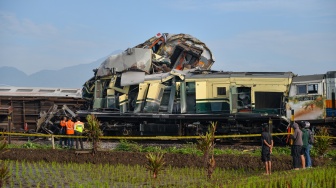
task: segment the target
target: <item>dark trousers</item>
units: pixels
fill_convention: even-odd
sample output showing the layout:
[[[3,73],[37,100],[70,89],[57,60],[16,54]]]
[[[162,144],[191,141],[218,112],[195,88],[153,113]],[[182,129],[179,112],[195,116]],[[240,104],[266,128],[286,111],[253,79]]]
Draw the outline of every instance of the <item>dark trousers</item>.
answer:
[[[73,142],[74,141],[73,138],[67,138],[67,141],[68,147],[73,148],[74,145]],[[69,135],[67,136],[73,136],[73,134]]]
[[[63,142],[66,147],[67,145],[67,138],[61,137],[59,140],[59,145],[62,146],[63,146]],[[60,130],[60,135],[65,135],[65,128],[62,127]]]
[[[298,145],[292,145],[292,150],[293,164],[293,168],[300,168],[302,167],[301,160],[301,156],[302,146]]]
[[[76,149],[80,148],[79,147],[79,142],[82,150],[84,149],[83,144],[83,138],[76,138]],[[82,136],[82,132],[75,131],[75,135],[78,136]]]

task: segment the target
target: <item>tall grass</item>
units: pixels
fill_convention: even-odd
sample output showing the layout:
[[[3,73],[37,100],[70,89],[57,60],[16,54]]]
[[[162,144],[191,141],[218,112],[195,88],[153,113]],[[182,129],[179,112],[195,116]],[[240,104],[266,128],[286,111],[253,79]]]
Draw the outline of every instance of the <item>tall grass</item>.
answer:
[[[7,183],[10,177],[10,173],[9,169],[10,169],[7,165],[2,162],[4,161],[0,161],[0,188]],[[0,155],[8,150],[6,150],[8,144],[7,143],[7,142],[4,136],[2,135],[0,138]]]

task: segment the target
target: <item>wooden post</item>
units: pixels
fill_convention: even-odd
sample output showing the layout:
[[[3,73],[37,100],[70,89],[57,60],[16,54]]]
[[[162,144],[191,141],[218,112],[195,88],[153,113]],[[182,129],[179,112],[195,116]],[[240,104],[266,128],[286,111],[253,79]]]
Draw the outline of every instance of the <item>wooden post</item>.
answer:
[[[8,121],[7,132],[10,133],[11,131],[11,116],[9,113],[8,117]],[[12,135],[8,134],[8,144],[11,144],[11,136]]]
[[[13,106],[12,100],[11,102],[11,106],[9,106],[8,111],[8,123],[7,132],[10,133],[12,128],[11,126],[12,122]],[[11,144],[11,136],[12,135],[8,134],[8,144]]]
[[[55,149],[54,136],[55,135],[51,135],[52,149]]]

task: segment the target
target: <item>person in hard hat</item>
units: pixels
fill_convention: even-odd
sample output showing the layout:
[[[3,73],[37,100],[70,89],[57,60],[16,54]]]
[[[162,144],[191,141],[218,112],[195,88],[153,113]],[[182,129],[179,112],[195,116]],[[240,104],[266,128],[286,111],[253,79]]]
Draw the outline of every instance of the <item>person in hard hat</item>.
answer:
[[[65,135],[66,133],[66,126],[67,118],[65,115],[62,120],[60,122],[60,135]],[[67,145],[67,139],[63,137],[61,137],[59,141],[59,145],[62,147],[63,147],[63,143],[64,143],[64,147],[68,146]]]
[[[261,144],[262,142],[261,159],[263,163],[264,161],[265,165],[266,175],[271,175],[271,158],[270,156],[272,152],[273,146],[273,141],[272,136],[269,131],[269,125],[265,123],[265,124],[262,125]]]
[[[78,117],[75,119],[77,120],[74,124],[75,135],[78,136],[82,136],[84,128],[84,123],[80,121],[80,118]],[[84,149],[83,144],[83,139],[81,138],[76,138],[76,149],[80,148],[79,147],[78,141],[79,142],[80,142],[81,147],[82,151]]]
[[[66,123],[66,135],[71,136],[75,135],[74,134],[74,123],[71,119],[70,117]],[[74,138],[70,137],[66,140],[68,140],[68,145],[72,150],[73,146],[73,139]]]

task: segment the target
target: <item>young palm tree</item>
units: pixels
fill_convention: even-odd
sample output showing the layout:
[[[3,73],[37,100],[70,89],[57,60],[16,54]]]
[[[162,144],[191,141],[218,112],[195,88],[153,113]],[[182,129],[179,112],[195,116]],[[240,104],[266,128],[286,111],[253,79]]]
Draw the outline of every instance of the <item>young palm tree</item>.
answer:
[[[153,178],[156,179],[158,175],[158,174],[164,167],[165,162],[163,156],[165,155],[162,153],[155,153],[157,154],[152,153],[148,153],[146,156],[147,160],[148,160],[146,166],[145,164],[146,169],[147,169],[153,174]]]
[[[211,126],[210,126],[208,131],[205,136],[201,135],[199,141],[198,139],[197,147],[203,154],[204,167],[207,169],[207,174],[209,179],[211,179],[212,174],[215,168],[214,150],[215,142],[214,144],[215,136],[215,132],[217,124],[217,122],[212,122]],[[210,156],[211,154],[211,158]]]
[[[103,134],[100,128],[100,123],[96,117],[92,114],[88,115],[87,115],[86,119],[88,123],[87,129],[86,132],[87,135],[90,142],[91,140],[92,144],[92,151],[94,155],[97,151],[99,146],[100,138]]]

